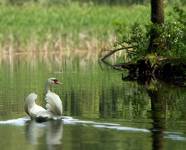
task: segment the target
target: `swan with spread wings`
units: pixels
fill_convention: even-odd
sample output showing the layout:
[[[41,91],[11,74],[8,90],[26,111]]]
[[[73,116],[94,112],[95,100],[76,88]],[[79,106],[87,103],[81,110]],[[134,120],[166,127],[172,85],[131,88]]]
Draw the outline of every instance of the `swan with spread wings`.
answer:
[[[25,104],[25,111],[31,118],[32,119],[36,119],[36,121],[46,121],[52,119],[54,119],[62,117],[62,113],[63,109],[62,106],[62,102],[59,96],[55,93],[51,91],[51,87],[54,85],[61,84],[56,78],[49,78],[46,83],[45,89],[46,91],[45,102],[46,100],[46,109],[36,104],[37,94],[33,93],[31,93],[26,97]]]

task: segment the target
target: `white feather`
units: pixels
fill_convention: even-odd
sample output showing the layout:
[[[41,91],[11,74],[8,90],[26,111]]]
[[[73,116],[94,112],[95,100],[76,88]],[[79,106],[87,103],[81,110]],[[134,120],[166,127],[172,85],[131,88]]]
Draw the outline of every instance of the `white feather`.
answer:
[[[30,117],[31,115],[31,118],[43,117],[44,118],[51,118],[51,113],[47,111],[47,110],[40,106],[35,103],[36,99],[37,99],[37,95],[34,93],[32,93],[28,95],[25,102],[25,110]]]
[[[45,121],[49,119],[59,119],[61,117],[62,113],[62,102],[59,96],[56,94],[50,91],[51,86],[56,84],[60,84],[60,82],[55,78],[49,78],[46,83],[46,88],[45,86],[46,91],[46,95],[45,98],[47,104],[46,105],[46,109],[36,104],[35,102],[37,98],[37,95],[34,93],[29,94],[26,98],[25,103],[25,112],[33,119],[35,119],[39,121]]]
[[[62,115],[62,102],[59,96],[56,94],[50,91],[48,91],[46,95],[45,99],[47,103],[46,105],[47,111],[48,111],[55,115],[60,115],[58,116]]]

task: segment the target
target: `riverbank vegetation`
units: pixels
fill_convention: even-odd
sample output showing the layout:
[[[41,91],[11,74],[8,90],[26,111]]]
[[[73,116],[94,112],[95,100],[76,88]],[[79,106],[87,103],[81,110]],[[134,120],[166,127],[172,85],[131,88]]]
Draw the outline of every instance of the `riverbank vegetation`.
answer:
[[[138,22],[132,23],[134,24],[130,26],[129,25],[127,30],[123,23],[118,24],[117,29],[116,27],[117,39],[116,46],[120,46],[121,47],[126,45],[126,44],[131,46],[129,47],[133,47],[133,51],[132,52],[129,56],[132,60],[138,59],[149,54],[148,45],[149,47],[150,35],[150,30],[153,28],[159,32],[160,33],[160,37],[156,40],[156,43],[161,43],[160,47],[155,51],[155,54],[158,55],[169,57],[185,57],[186,55],[186,23],[185,19],[186,15],[186,9],[183,7],[177,6],[173,6],[175,7],[169,7],[166,11],[165,23],[164,23],[160,26],[156,25],[158,24],[153,24],[149,22],[140,23]]]
[[[128,70],[130,74],[126,77],[123,77],[123,80],[140,80],[142,79],[148,82],[152,79],[159,79],[171,81],[178,83],[178,81],[180,86],[185,85],[184,80],[185,82],[186,71],[185,73],[186,63],[185,57],[186,55],[186,27],[185,29],[186,24],[185,20],[186,14],[185,8],[181,6],[168,7],[168,11],[164,15],[164,0],[160,0],[156,1],[151,0],[151,22],[146,24],[142,24],[137,22],[130,26],[128,32],[125,27],[123,23],[119,23],[117,31],[118,35],[118,38],[115,49],[111,50],[105,55],[101,56],[100,58],[104,63],[113,68],[119,70]],[[126,52],[125,57],[127,54],[127,63],[126,59],[119,63],[112,64],[106,61],[106,59],[115,53],[122,50]]]
[[[149,29],[148,25],[150,25],[150,7],[149,3],[136,3],[132,5],[129,3],[126,5],[118,5],[119,1],[114,5],[105,5],[109,3],[99,3],[96,1],[83,3],[78,1],[60,1],[58,0],[54,2],[44,1],[22,1],[20,0],[14,1],[0,0],[0,53],[22,52],[59,51],[69,51],[78,50],[91,51],[97,54],[100,50],[115,46],[125,41],[134,43],[138,43],[137,52],[140,55],[134,55],[131,57],[142,56],[145,54],[144,47],[148,44],[147,40],[149,38],[147,34]],[[170,24],[168,29],[165,25],[165,33],[171,29],[171,37],[175,37],[173,42],[178,40],[177,35],[181,38],[183,25],[175,20],[179,18],[169,14],[173,11],[173,7],[167,4],[165,9],[167,18]],[[168,38],[169,34],[164,35]],[[126,58],[130,58],[130,54]],[[169,42],[172,41],[169,37]],[[176,32],[178,28],[179,32]]]
[[[0,49],[1,53],[3,50],[7,51],[11,50],[16,52],[35,51],[58,51],[68,49],[85,49],[97,51],[103,46],[107,45],[112,45],[115,38],[114,27],[117,22],[125,22],[126,25],[129,26],[135,21],[144,22],[144,20],[148,20],[149,14],[148,15],[149,8],[145,6],[141,5],[136,5],[128,7],[122,6],[115,6],[111,7],[106,5],[103,6],[99,5],[84,5],[77,3],[72,3],[69,5],[56,5],[44,6],[40,4],[34,3],[29,4],[19,5],[0,5]]]

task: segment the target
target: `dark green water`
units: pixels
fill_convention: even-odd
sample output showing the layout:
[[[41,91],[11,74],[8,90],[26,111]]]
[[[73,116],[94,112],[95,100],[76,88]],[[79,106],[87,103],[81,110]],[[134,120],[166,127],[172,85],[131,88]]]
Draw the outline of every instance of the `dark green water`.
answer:
[[[96,62],[91,62],[84,59],[80,59],[68,57],[63,57],[59,55],[50,55],[50,57],[43,55],[39,57],[30,54],[21,56],[5,56],[0,59],[0,144],[0,150],[19,150],[24,149],[31,150],[35,149],[42,150],[50,149],[77,150],[152,150],[182,150],[186,149],[186,89],[163,83],[153,82],[148,85],[140,85],[135,82],[123,82],[121,79],[121,72],[117,72],[105,68],[101,69]],[[24,98],[31,92],[35,92],[39,95],[38,103],[44,106],[44,88],[45,82],[48,77],[56,77],[63,82],[63,86],[56,86],[53,90],[60,95],[63,102],[64,111],[65,119],[62,121],[55,121],[43,123],[38,123],[29,120],[23,110]]]

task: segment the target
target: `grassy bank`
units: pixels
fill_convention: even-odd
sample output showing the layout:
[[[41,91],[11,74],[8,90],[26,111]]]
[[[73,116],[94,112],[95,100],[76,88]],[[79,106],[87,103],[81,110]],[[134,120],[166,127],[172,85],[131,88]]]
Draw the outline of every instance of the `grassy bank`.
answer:
[[[148,21],[150,12],[148,7],[142,6],[137,5],[128,7],[120,6],[104,6],[82,5],[75,3],[70,4],[72,5],[47,6],[32,4],[19,6],[5,5],[0,5],[0,51],[13,51],[17,52],[30,51],[40,51],[45,50],[49,51],[53,50],[78,49],[91,49],[93,50],[98,49],[103,45],[111,43],[110,41],[113,41],[114,34],[113,33],[115,24],[118,22],[123,22],[127,26],[137,21],[141,23],[144,23]]]

